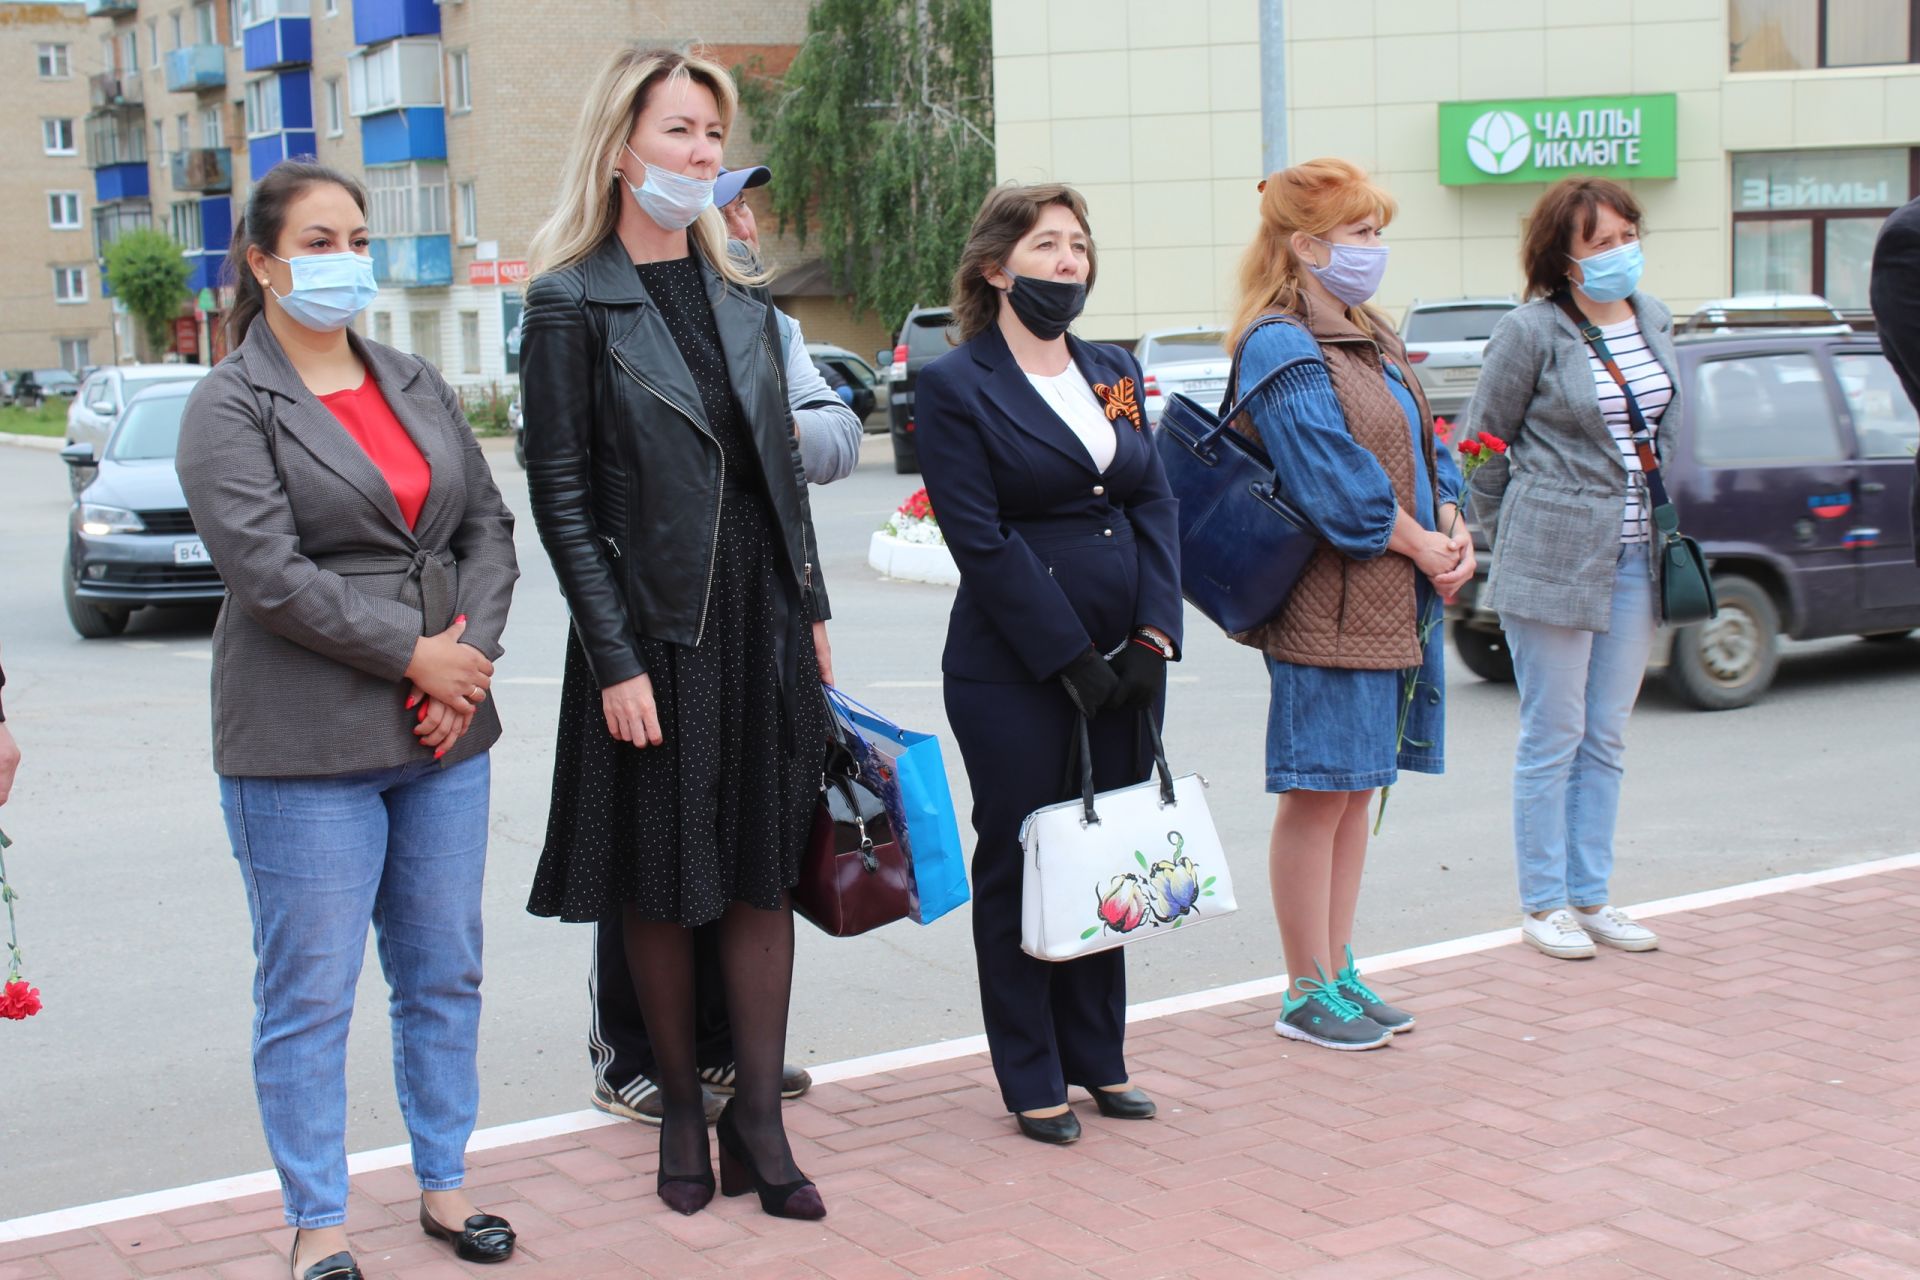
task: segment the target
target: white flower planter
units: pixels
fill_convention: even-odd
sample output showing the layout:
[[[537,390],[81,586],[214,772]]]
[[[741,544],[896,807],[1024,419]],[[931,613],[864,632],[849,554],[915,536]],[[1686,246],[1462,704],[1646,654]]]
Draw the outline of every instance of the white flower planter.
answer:
[[[956,587],[960,579],[957,567],[948,548],[940,544],[922,544],[903,541],[882,530],[874,533],[870,540],[868,561],[871,567],[887,577]]]

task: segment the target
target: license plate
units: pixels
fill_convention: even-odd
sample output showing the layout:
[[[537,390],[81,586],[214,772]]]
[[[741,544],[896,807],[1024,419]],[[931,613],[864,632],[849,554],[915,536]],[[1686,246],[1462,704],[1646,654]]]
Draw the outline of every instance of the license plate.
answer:
[[[202,541],[196,539],[177,542],[174,545],[174,557],[176,565],[210,564],[210,558]]]
[[[1442,370],[1443,381],[1454,383],[1476,381],[1481,369],[1476,366],[1449,368]]]
[[[1216,379],[1202,379],[1187,382],[1181,385],[1180,390],[1184,393],[1203,393],[1224,391],[1227,381],[1223,378]]]

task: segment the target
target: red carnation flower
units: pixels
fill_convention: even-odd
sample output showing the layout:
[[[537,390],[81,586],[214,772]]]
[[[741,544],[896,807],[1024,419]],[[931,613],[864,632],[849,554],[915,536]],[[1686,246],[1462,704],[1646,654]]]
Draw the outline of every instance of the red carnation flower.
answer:
[[[1459,453],[1471,457],[1479,455],[1482,451],[1482,446],[1478,441],[1469,440],[1460,442],[1456,447]]]
[[[42,1004],[38,991],[25,980],[8,981],[0,993],[0,1019],[23,1020],[40,1012]]]
[[[1498,454],[1504,454],[1508,447],[1506,442],[1498,437],[1482,431],[1479,435],[1479,442],[1492,452]]]

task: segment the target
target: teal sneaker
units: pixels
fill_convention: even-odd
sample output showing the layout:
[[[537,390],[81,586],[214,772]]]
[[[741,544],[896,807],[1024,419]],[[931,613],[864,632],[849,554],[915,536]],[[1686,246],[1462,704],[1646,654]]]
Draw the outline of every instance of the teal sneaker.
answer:
[[[1338,985],[1329,980],[1316,962],[1317,978],[1299,978],[1296,983],[1302,994],[1296,997],[1283,997],[1283,1010],[1273,1029],[1280,1036],[1342,1051],[1358,1051],[1382,1047],[1390,1043],[1393,1034],[1364,1013],[1361,1007],[1343,995]]]
[[[1359,1007],[1366,1016],[1392,1033],[1397,1034],[1414,1030],[1416,1020],[1413,1015],[1386,1003],[1361,980],[1350,945],[1345,950],[1346,965],[1336,976],[1335,984],[1346,999]]]

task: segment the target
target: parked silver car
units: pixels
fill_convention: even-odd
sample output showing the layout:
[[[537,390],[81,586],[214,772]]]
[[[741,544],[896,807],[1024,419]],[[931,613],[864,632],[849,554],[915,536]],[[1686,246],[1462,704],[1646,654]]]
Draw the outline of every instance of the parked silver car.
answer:
[[[1143,334],[1134,348],[1145,378],[1140,398],[1149,424],[1157,426],[1168,396],[1182,393],[1201,405],[1215,406],[1225,391],[1230,362],[1221,327],[1196,326],[1185,328],[1155,330]]]
[[[207,366],[183,363],[135,364],[103,367],[88,377],[69,408],[66,437],[67,444],[91,444],[97,457],[104,454],[106,441],[114,423],[135,395],[148,387],[168,382],[197,380],[212,371]]]
[[[1486,297],[1413,302],[1401,323],[1401,337],[1435,417],[1452,420],[1464,410],[1476,386],[1482,365],[1486,343],[1497,320],[1519,305],[1515,299]]]

